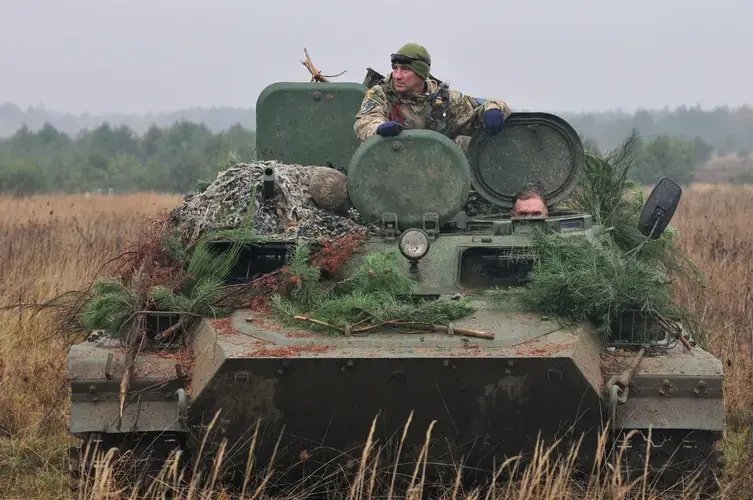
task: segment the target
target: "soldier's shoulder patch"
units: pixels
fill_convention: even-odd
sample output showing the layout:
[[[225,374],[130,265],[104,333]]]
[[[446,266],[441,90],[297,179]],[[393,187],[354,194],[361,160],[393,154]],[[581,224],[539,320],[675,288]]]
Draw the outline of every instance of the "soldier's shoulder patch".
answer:
[[[368,112],[375,107],[377,103],[373,100],[369,100],[363,104],[361,110],[364,114]]]
[[[450,90],[450,95],[451,99],[456,100],[458,100],[462,98],[464,94],[461,92],[456,90],[452,90],[451,92]]]
[[[486,99],[477,97],[475,100],[477,103],[482,104],[486,102]]]

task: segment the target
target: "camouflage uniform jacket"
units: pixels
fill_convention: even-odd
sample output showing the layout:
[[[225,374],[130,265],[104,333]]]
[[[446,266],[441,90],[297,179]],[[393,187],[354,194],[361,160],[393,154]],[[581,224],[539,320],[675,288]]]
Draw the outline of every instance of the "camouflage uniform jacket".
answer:
[[[430,79],[426,80],[428,92],[420,94],[398,94],[391,85],[391,74],[368,90],[356,118],[354,129],[357,135],[362,141],[375,134],[378,126],[387,121],[398,121],[407,129],[429,129],[441,133],[454,140],[466,150],[468,136],[472,135],[476,129],[482,126],[484,112],[491,109],[501,109],[507,119],[511,112],[506,103],[500,100],[487,100],[476,98],[448,88]]]

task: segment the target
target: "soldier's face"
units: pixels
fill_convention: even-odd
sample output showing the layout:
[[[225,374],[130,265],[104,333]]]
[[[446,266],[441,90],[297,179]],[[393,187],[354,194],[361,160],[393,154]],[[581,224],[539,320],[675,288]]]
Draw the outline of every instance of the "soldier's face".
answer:
[[[520,199],[516,201],[511,214],[516,217],[540,217],[547,216],[548,212],[545,202],[537,196],[523,200]]]
[[[421,92],[425,83],[418,75],[408,68],[399,64],[394,64],[392,73],[395,90],[399,92]]]

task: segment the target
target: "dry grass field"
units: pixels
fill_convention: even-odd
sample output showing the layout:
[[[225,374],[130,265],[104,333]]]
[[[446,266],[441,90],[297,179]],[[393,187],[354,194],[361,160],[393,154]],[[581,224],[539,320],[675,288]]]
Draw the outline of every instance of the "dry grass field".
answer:
[[[681,288],[679,299],[700,313],[712,332],[712,351],[725,362],[728,430],[725,440],[727,475],[722,482],[722,498],[748,498],[753,488],[753,384],[753,308],[750,301],[753,284],[753,189],[727,187],[697,186],[687,190],[673,224],[680,230],[681,243],[709,281],[707,290]],[[25,198],[0,198],[0,306],[42,302],[62,292],[85,286],[104,262],[118,253],[125,240],[136,234],[148,218],[181,202],[177,197],[143,194],[118,197],[72,196]],[[68,445],[67,424],[69,390],[66,381],[66,343],[54,333],[54,321],[50,314],[17,307],[0,312],[0,493],[0,498],[69,498],[66,454]],[[503,484],[493,495],[497,498],[634,498],[659,498],[649,494],[642,496],[642,486],[611,485],[609,478],[591,482],[588,491],[580,490],[562,474],[567,464],[548,464],[543,456],[538,470],[510,488]]]

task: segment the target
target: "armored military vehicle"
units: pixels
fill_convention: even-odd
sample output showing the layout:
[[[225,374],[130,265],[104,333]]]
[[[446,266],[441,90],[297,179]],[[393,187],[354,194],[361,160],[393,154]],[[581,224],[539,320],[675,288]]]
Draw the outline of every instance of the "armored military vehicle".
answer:
[[[429,130],[405,131],[393,138],[373,137],[362,143],[353,135],[353,120],[367,89],[359,83],[274,83],[263,91],[257,101],[257,154],[259,159],[304,165],[327,165],[346,172],[350,201],[364,218],[380,223],[382,232],[369,238],[364,251],[398,247],[425,299],[462,294],[472,297],[477,312],[466,318],[415,335],[383,329],[357,334],[332,335],[299,330],[256,311],[239,310],[221,323],[207,318],[196,327],[189,340],[192,364],[176,365],[175,358],[144,351],[137,358],[126,409],[118,426],[118,398],[126,353],[116,342],[94,337],[73,347],[68,355],[72,395],[70,432],[81,440],[123,450],[150,447],[157,453],[180,447],[188,457],[216,453],[221,439],[229,442],[222,461],[242,474],[256,425],[255,464],[265,464],[273,455],[277,471],[300,476],[349,460],[357,462],[375,417],[374,438],[383,445],[398,442],[411,412],[413,419],[401,448],[402,463],[417,459],[433,420],[428,460],[429,470],[440,475],[444,463],[451,471],[462,461],[466,478],[480,478],[508,457],[531,452],[539,438],[548,445],[561,438],[565,447],[583,437],[579,456],[587,462],[595,456],[599,432],[609,423],[609,441],[615,444],[630,431],[637,431],[624,456],[641,472],[650,429],[652,444],[650,471],[675,466],[684,473],[712,470],[719,460],[714,447],[723,433],[724,415],[722,364],[711,353],[666,333],[635,341],[637,324],[623,325],[605,342],[588,321],[574,326],[546,317],[488,303],[483,292],[491,287],[514,287],[524,283],[531,264],[524,255],[535,228],[572,237],[594,238],[598,228],[591,214],[555,209],[573,190],[583,170],[584,150],[577,134],[565,120],[547,113],[513,113],[498,136],[475,135],[466,153],[447,137]],[[667,226],[681,194],[674,183],[663,180],[646,203],[643,222],[653,239]],[[521,220],[508,216],[515,192],[533,180],[543,187],[552,211],[545,217]],[[260,245],[249,250],[248,266],[239,273],[247,278],[272,261],[283,266],[278,247]],[[498,213],[475,217],[462,211],[471,190],[499,208]],[[157,324],[171,319],[154,314],[149,320]]]

